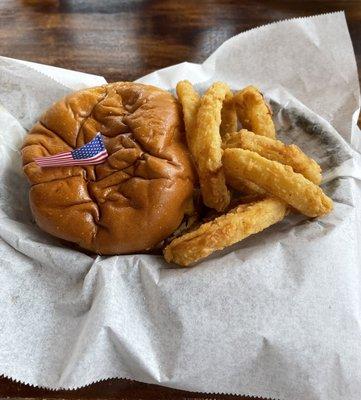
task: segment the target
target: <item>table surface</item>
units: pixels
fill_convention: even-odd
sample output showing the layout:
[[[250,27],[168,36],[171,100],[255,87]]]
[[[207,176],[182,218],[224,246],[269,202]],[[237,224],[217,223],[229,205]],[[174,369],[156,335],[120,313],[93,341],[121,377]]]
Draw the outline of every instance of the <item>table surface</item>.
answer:
[[[102,75],[109,81],[133,80],[154,70],[184,61],[201,62],[228,38],[238,33],[263,24],[282,19],[345,10],[359,68],[361,64],[361,1],[327,1],[319,0],[305,1],[196,0],[158,0],[152,1],[136,0],[0,0],[0,54],[6,56]],[[233,396],[196,394],[125,380],[111,380],[95,384],[79,390],[54,392],[29,387],[0,377],[0,397],[59,398],[167,399],[246,398]]]

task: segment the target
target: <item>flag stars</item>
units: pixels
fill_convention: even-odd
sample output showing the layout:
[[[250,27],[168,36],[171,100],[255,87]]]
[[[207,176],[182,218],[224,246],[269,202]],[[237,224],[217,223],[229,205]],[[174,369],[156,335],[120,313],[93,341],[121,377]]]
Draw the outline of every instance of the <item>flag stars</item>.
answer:
[[[81,147],[72,151],[67,152],[56,155],[44,157],[41,157],[35,160],[37,164],[43,167],[54,166],[77,165],[87,165],[87,163],[91,165],[98,164],[102,162],[108,157],[108,155],[105,147],[100,133],[98,133],[95,138],[88,143]]]

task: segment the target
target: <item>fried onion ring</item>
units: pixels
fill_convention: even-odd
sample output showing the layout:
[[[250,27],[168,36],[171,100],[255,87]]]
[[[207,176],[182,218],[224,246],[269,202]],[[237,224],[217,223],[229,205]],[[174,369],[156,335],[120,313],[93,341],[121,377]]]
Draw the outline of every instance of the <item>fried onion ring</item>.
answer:
[[[228,93],[223,103],[221,114],[221,120],[220,131],[221,137],[224,137],[226,134],[231,133],[236,131],[238,126],[238,121],[232,93]]]
[[[187,266],[209,255],[215,251],[220,250],[242,240],[251,235],[261,231],[283,219],[287,212],[287,204],[279,199],[268,197],[261,200],[246,204],[241,204],[226,214],[201,225],[196,229],[173,240],[164,250],[164,256],[167,262],[173,262],[183,266]]]
[[[322,178],[321,173],[321,169],[317,162],[305,155],[299,147],[293,144],[287,145],[278,140],[273,139],[255,134],[242,128],[241,131],[228,134],[224,139],[223,148],[236,148],[238,147],[247,150],[253,151],[266,158],[273,161],[277,161],[282,164],[291,166],[294,171],[302,174],[306,178],[317,185],[321,183]]]
[[[200,103],[200,96],[195,90],[192,84],[189,81],[186,80],[178,82],[176,89],[178,99],[182,106],[184,122],[185,126],[187,143],[190,150],[191,154],[193,154],[193,150],[192,145],[194,142],[192,139],[196,123],[196,119],[198,110]]]
[[[226,176],[235,177],[241,177],[251,181],[269,193],[283,200],[302,213],[310,217],[315,217],[325,215],[332,210],[333,206],[332,200],[324,194],[321,188],[317,186],[302,175],[293,171],[290,166],[286,166],[276,161],[272,161],[265,158],[254,152],[237,148],[225,149],[223,157],[223,163]]]
[[[223,102],[226,96],[231,93],[228,85],[220,82],[216,82],[209,88],[200,101],[197,117],[196,128],[194,134],[190,136],[188,144],[195,162],[199,177],[203,201],[205,205],[218,211],[224,210],[228,205],[230,201],[230,195],[226,185],[222,165],[222,143],[220,134],[221,112]]]
[[[272,111],[265,101],[260,91],[255,86],[248,86],[234,95],[234,99],[237,115],[242,125],[242,127],[251,131],[258,135],[266,136],[274,139],[276,135],[274,124],[272,120]]]
[[[265,195],[266,191],[261,188],[251,181],[250,181],[238,176],[232,176],[226,175],[226,182],[230,187],[239,192],[243,195]]]

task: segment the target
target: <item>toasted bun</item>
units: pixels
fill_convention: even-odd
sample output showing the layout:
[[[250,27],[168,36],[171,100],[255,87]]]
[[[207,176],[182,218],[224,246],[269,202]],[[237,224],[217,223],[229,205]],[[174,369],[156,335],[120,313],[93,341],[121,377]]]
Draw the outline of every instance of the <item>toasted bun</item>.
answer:
[[[119,82],[73,93],[53,105],[26,136],[22,151],[24,170],[31,184],[30,195],[30,205],[37,224],[45,231],[55,236],[77,244],[83,248],[101,254],[122,254],[148,250],[172,233],[181,223],[186,205],[192,195],[193,185],[193,175],[190,158],[183,142],[182,125],[178,104],[172,95],[155,87],[127,82]],[[89,142],[99,130],[102,134],[109,156],[104,163],[94,166],[41,168],[34,162],[34,158],[70,151]]]

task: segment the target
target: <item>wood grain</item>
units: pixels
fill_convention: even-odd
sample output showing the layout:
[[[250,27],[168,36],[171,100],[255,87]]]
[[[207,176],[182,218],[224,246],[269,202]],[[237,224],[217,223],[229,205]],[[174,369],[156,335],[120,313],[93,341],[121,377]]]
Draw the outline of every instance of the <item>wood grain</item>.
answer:
[[[5,396],[10,398],[23,397],[37,399],[53,398],[68,399],[124,399],[134,400],[138,399],[155,400],[161,399],[166,400],[221,399],[226,399],[249,400],[248,397],[225,395],[208,395],[183,391],[127,380],[112,379],[98,383],[92,385],[78,390],[70,391],[50,391],[19,384],[9,380],[0,378],[0,398]]]
[[[201,62],[224,41],[233,35],[256,26],[282,19],[328,12],[345,9],[359,64],[361,61],[361,41],[356,39],[361,38],[361,1],[325,1],[319,0],[289,1],[183,0],[179,1],[167,0],[157,0],[153,1],[139,0],[126,1],[112,0],[101,1],[95,0],[0,0],[0,53],[6,56],[40,62],[102,75],[109,81],[126,80],[133,80],[154,70],[184,61]]]
[[[345,10],[359,68],[361,64],[361,1],[335,1],[313,0],[296,1],[206,0],[155,1],[137,0],[124,1],[116,0],[0,0],[0,55],[22,59],[103,75],[108,81],[133,80],[154,70],[184,61],[201,62],[225,40],[238,33],[257,26],[282,19]],[[20,384],[0,377],[0,397],[86,399],[104,398],[113,399],[226,399],[247,399],[243,397],[191,393],[125,380],[109,380],[75,391],[49,391]]]

